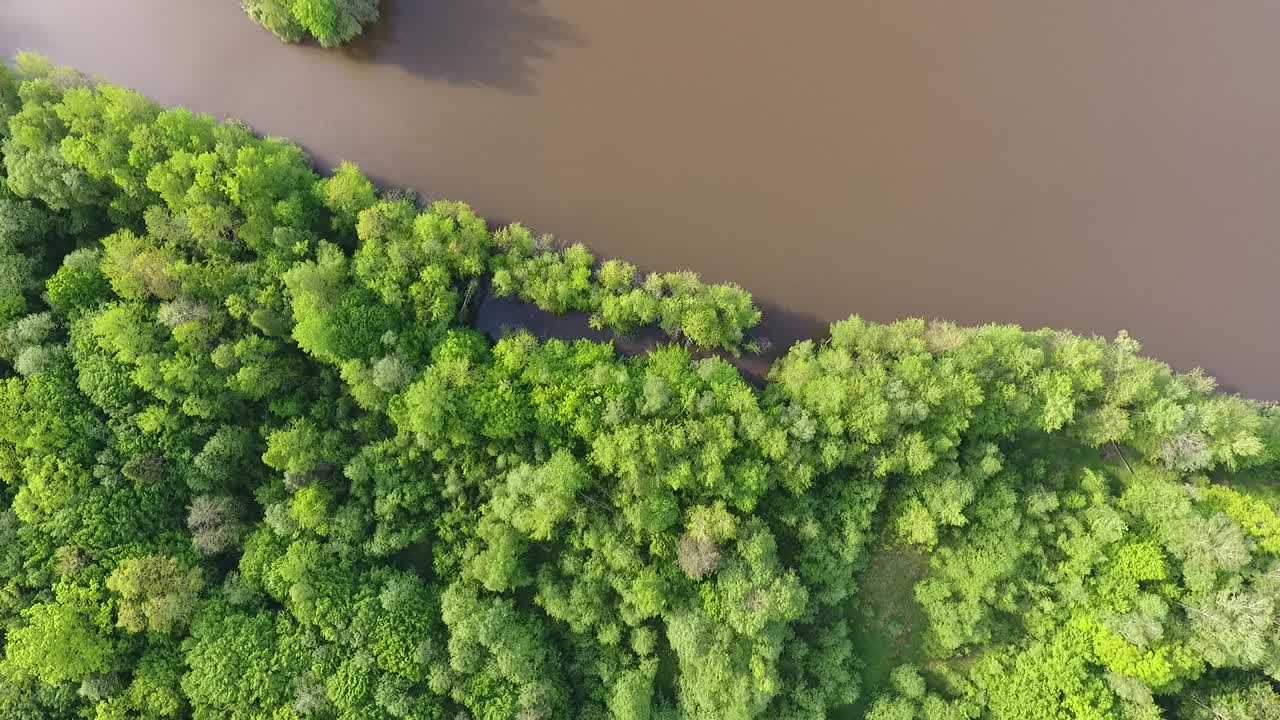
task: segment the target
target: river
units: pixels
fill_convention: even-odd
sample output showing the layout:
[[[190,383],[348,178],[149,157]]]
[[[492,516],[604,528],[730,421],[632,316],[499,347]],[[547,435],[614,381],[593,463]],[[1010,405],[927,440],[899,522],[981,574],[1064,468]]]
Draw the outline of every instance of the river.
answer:
[[[380,182],[467,201],[493,222],[522,221],[536,230],[656,269],[693,269],[712,281],[735,280],[751,290],[767,313],[763,331],[779,349],[854,311],[877,321],[907,316],[1059,327],[1109,336],[1124,327],[1143,341],[1147,352],[1183,369],[1201,365],[1231,390],[1280,401],[1277,259],[1280,224],[1280,2],[1240,0],[966,0],[646,0],[384,0],[384,19],[347,51],[285,45],[251,23],[234,0],[0,0],[0,52],[27,49],[149,94],[161,102],[244,119],[262,132],[296,138],[325,166],[349,158]]]

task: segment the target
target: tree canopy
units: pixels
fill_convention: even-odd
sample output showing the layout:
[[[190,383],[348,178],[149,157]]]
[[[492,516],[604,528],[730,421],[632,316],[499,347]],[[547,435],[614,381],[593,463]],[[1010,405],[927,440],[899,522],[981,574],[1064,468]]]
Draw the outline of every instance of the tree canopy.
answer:
[[[242,7],[252,20],[271,32],[285,42],[296,43],[307,37],[312,37],[324,48],[338,47],[352,40],[379,17],[381,0],[241,0]]]

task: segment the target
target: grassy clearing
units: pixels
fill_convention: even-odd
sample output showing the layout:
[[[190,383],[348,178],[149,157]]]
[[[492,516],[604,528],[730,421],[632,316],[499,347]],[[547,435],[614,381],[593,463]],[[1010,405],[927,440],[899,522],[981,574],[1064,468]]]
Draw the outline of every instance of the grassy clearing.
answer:
[[[859,702],[833,713],[834,718],[851,720],[863,717],[878,692],[884,687],[893,668],[900,664],[919,660],[926,620],[914,598],[914,586],[927,572],[929,561],[928,556],[920,552],[886,543],[877,543],[880,548],[871,557],[859,580],[859,604],[852,612],[855,650],[863,663],[861,692]]]

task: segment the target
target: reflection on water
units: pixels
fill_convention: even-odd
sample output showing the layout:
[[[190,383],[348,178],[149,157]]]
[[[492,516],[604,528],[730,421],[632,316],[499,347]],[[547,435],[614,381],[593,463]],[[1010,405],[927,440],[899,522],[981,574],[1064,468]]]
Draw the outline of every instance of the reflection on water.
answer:
[[[0,5],[0,50],[33,49],[172,103],[243,118],[264,132],[295,137],[325,166],[350,158],[381,183],[469,201],[493,221],[514,220],[652,269],[695,269],[712,281],[737,280],[768,309],[764,331],[777,349],[853,311],[880,321],[913,314],[971,323],[998,321],[1111,334],[1124,327],[1146,342],[1148,351],[1186,369],[1201,364],[1232,387],[1280,400],[1280,381],[1271,371],[1280,349],[1271,310],[1280,298],[1273,276],[1280,225],[1280,83],[1279,4],[1249,0],[1028,3],[1022,0],[746,3],[724,0],[612,3],[595,0],[385,0],[385,20],[344,52],[283,45],[244,18],[236,3],[201,0],[10,0]]]

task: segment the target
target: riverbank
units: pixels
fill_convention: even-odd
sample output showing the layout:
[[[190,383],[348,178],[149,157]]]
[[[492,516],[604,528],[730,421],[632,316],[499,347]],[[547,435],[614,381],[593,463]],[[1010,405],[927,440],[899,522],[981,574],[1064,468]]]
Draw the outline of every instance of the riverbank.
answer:
[[[383,17],[349,52],[285,46],[247,20],[237,4],[182,0],[121,0],[109,4],[12,0],[0,7],[0,52],[27,48],[146,92],[162,102],[244,119],[260,131],[294,137],[326,168],[352,159],[384,187],[412,187],[434,197],[464,198],[498,225],[516,219],[606,257],[625,257],[645,269],[691,268],[710,281],[736,281],[753,292],[766,317],[759,331],[780,350],[854,311],[877,322],[912,316],[1064,328],[1111,337],[1125,328],[1144,341],[1146,351],[1184,370],[1201,365],[1230,389],[1263,399],[1280,399],[1274,364],[1280,348],[1271,309],[1280,303],[1280,288],[1271,279],[1279,215],[1268,189],[1280,186],[1280,93],[1272,70],[1280,53],[1266,29],[1280,26],[1280,8],[1229,0],[1209,12],[1192,0],[1125,4],[1091,0],[1049,13],[1011,0],[986,0],[953,7],[917,0],[892,5],[805,3],[785,11],[718,0],[696,6],[665,0],[621,9],[586,0],[386,2]]]

